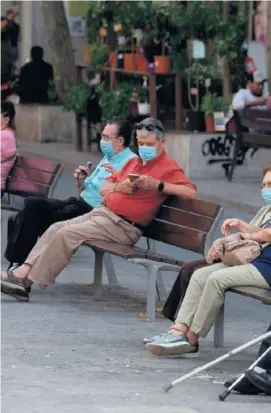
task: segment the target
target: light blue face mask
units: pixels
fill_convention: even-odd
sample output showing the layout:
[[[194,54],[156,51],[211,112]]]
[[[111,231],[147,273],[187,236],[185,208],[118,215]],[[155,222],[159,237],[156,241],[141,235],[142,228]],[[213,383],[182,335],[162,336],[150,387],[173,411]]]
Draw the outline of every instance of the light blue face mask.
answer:
[[[157,149],[156,147],[144,146],[139,146],[139,155],[143,161],[149,161],[153,159],[157,156]]]
[[[271,204],[271,188],[265,188],[263,189],[262,190],[262,195],[263,199],[266,204]]]
[[[112,143],[113,142],[108,141],[103,140],[105,139],[101,139],[100,142],[100,147],[103,154],[109,157],[114,153],[114,149]]]

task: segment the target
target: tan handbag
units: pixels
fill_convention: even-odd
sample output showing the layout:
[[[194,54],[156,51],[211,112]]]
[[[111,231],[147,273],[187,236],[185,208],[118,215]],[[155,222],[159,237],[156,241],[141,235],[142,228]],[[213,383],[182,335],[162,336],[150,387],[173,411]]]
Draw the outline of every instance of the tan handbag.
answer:
[[[262,250],[262,246],[256,241],[250,240],[236,240],[231,242],[221,243],[218,248],[218,255],[220,260],[225,264],[231,266],[241,265],[249,263],[260,256]]]

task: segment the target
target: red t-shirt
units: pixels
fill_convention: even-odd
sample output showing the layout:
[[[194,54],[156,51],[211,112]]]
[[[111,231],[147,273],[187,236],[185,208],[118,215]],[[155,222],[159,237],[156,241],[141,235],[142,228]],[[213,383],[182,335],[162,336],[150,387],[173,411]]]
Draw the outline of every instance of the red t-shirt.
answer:
[[[157,213],[161,205],[168,196],[156,190],[151,190],[137,189],[133,194],[125,194],[121,192],[113,192],[105,196],[103,203],[114,213],[125,217],[129,220],[145,227],[150,223]],[[107,179],[108,182],[121,182],[128,178],[128,174],[134,173],[151,176],[155,179],[168,183],[189,186],[196,189],[196,187],[185,175],[183,171],[174,160],[168,157],[164,151],[159,156],[148,162],[144,166],[140,157],[134,158],[127,162],[120,172]]]

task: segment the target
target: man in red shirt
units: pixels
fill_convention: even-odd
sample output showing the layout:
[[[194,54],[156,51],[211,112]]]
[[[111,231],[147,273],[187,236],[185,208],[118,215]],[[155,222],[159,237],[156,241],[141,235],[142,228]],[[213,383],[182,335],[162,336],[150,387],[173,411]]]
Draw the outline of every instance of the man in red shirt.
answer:
[[[53,224],[43,235],[32,250],[22,266],[13,271],[1,272],[1,291],[20,300],[28,301],[29,297],[27,290],[32,283],[43,285],[48,285],[54,282],[57,276],[66,266],[77,249],[85,242],[96,240],[108,241],[125,245],[135,245],[144,229],[152,220],[157,213],[161,205],[169,195],[189,197],[196,197],[196,186],[190,182],[176,162],[168,157],[165,152],[165,131],[161,122],[155,119],[149,118],[136,125],[136,137],[139,149],[139,156],[129,161],[121,171],[113,174],[103,186],[100,191],[104,199],[102,205],[82,216],[66,221]]]

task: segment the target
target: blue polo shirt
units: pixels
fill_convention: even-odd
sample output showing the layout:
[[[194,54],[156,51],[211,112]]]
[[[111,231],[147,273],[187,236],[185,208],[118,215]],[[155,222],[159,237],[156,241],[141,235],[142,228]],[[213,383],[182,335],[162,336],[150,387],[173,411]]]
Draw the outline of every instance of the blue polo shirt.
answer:
[[[263,248],[261,253],[259,257],[251,262],[258,270],[262,275],[270,286],[271,288],[271,245],[269,245],[264,248]],[[262,227],[265,228],[270,228],[271,226],[271,220],[270,220]]]
[[[106,163],[110,163],[114,169],[120,171],[127,162],[127,161],[137,156],[129,148],[125,148],[123,151],[116,154],[111,157],[104,156],[91,175],[85,179],[84,184],[84,188],[80,195],[90,206],[95,207],[99,206],[103,198],[102,197],[99,192],[100,188],[104,184],[106,179],[111,175],[102,165]]]

